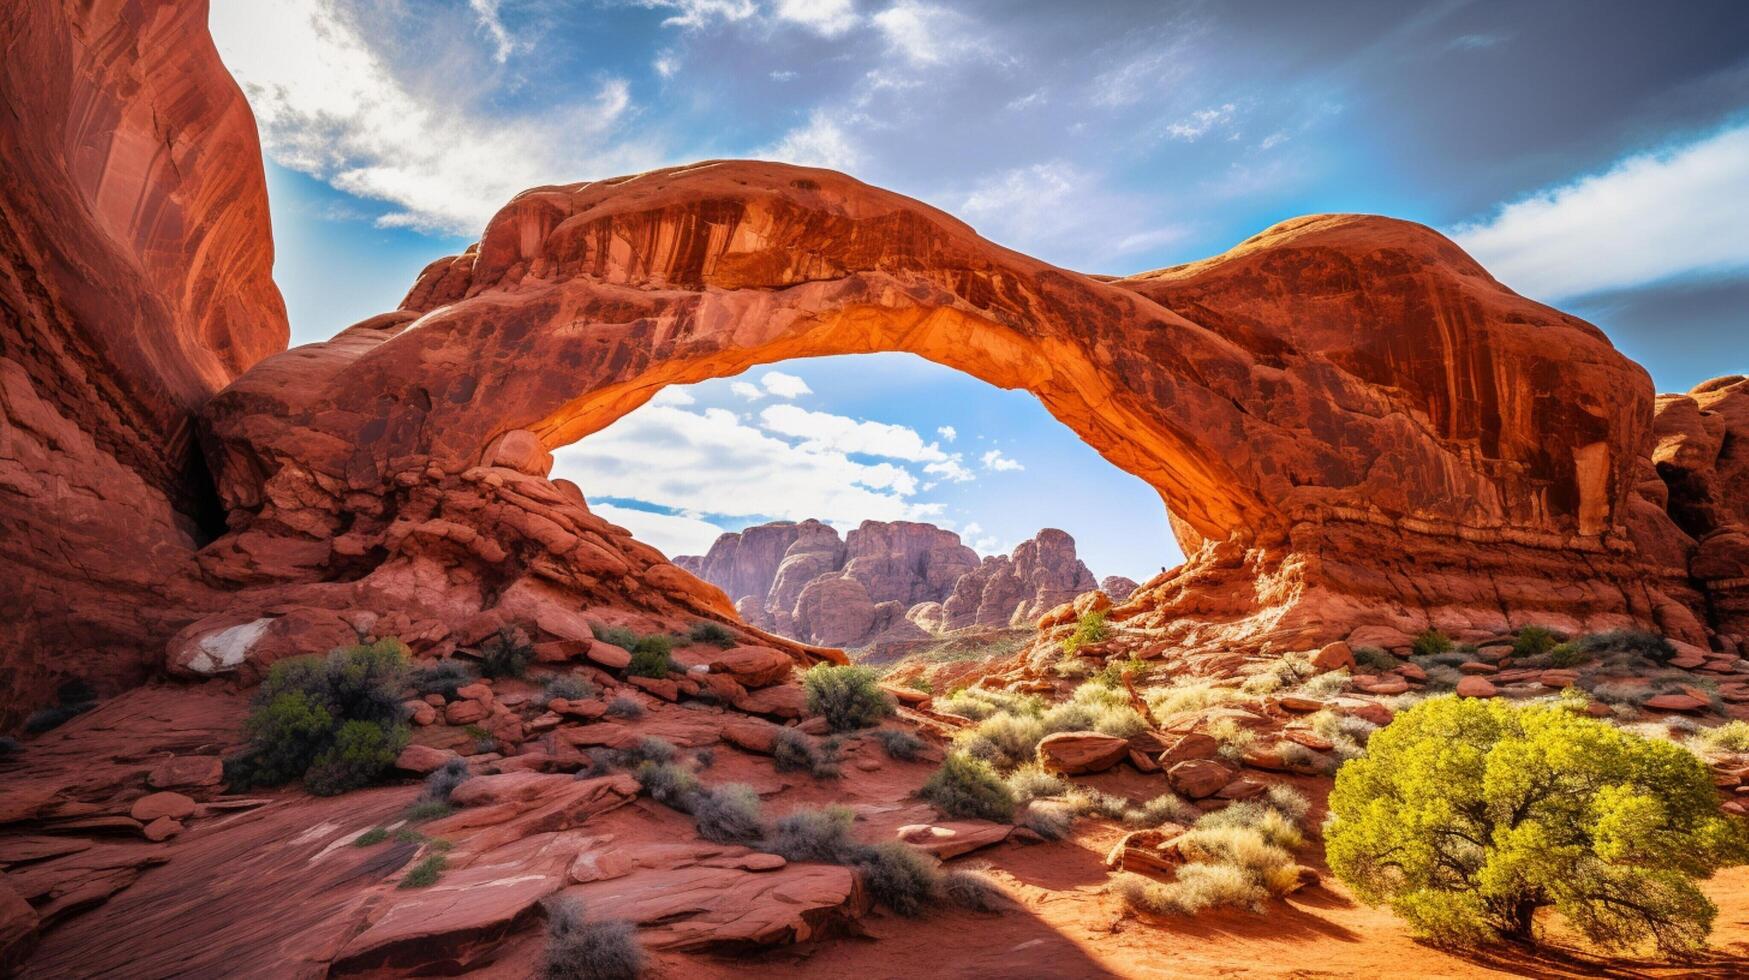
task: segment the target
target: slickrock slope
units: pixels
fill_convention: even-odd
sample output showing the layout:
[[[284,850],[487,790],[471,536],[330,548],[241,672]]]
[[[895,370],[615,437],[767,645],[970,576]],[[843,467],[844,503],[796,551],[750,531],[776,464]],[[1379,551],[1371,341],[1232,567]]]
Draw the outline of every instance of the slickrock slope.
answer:
[[[761,525],[721,536],[705,556],[678,556],[675,564],[726,590],[747,622],[805,642],[857,649],[877,640],[915,640],[950,629],[1028,625],[1046,610],[1100,586],[1076,555],[1072,536],[1049,528],[1016,547],[1012,555],[980,559],[955,533],[924,523],[866,521],[841,542],[834,529],[815,520]]]
[[[16,0],[0,8],[0,89],[5,92],[0,135],[0,559],[7,569],[0,609],[0,728],[17,721],[16,707],[41,703],[60,674],[80,674],[107,691],[141,679],[198,590],[187,555],[222,523],[196,442],[192,411],[242,370],[286,344],[288,324],[271,272],[273,251],[259,145],[250,109],[211,47],[205,2]]]

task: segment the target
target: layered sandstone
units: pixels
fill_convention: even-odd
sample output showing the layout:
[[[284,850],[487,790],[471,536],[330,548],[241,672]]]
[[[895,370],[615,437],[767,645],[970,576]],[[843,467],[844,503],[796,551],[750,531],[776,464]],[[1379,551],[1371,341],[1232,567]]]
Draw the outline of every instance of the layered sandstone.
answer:
[[[1706,595],[1719,633],[1736,636],[1740,645],[1749,639],[1749,379],[1735,374],[1703,383],[1684,395],[1659,395],[1654,423],[1656,441],[1650,458],[1658,480],[1642,483],[1651,510],[1662,508],[1679,532],[1657,524],[1654,547],[1668,548],[1679,561],[1685,559],[1688,572]]]
[[[24,706],[42,704],[61,676],[83,675],[105,691],[139,680],[201,591],[187,557],[222,525],[196,438],[193,413],[212,393],[264,356],[285,346],[288,330],[283,304],[271,277],[273,252],[259,144],[249,107],[216,55],[206,29],[207,3],[158,0],[93,3],[21,0],[0,9],[0,87],[6,94],[0,137],[0,512],[0,553],[9,577],[0,608],[0,728]]]
[[[1047,528],[1016,547],[1010,556],[987,556],[975,570],[961,578],[943,603],[943,629],[954,630],[975,626],[1003,627],[1030,624],[1045,611],[1099,587],[1090,571],[1077,557],[1073,538],[1061,530]]]

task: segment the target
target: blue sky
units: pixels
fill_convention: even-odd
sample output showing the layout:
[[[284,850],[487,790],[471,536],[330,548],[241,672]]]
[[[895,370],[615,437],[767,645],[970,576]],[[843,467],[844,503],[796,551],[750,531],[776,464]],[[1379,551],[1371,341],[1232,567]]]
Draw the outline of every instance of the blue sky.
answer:
[[[1512,288],[1593,320],[1670,391],[1749,363],[1749,3],[1694,0],[1672,7],[1634,2],[1081,2],[843,0],[212,0],[215,41],[254,105],[263,133],[279,263],[296,343],[322,339],[355,320],[394,307],[425,261],[466,247],[496,207],[527,185],[595,178],[709,157],[751,156],[833,167],[951,210],[994,240],[1071,268],[1122,274],[1212,255],[1283,218],[1319,211],[1369,211],[1423,221],[1453,235]],[[609,507],[665,512],[667,523],[634,516],[623,522],[670,551],[710,531],[795,509],[779,462],[884,498],[835,500],[966,528],[983,549],[1005,548],[1045,524],[1075,533],[1095,573],[1141,576],[1174,559],[1155,496],[1085,448],[1022,393],[1006,393],[907,357],[827,359],[773,366],[810,389],[791,398],[765,390],[759,368],[739,380],[766,393],[749,402],[727,380],[694,387],[692,405],[658,404],[594,437],[654,459],[685,448],[653,423],[687,426],[698,481],[737,488],[733,515],[672,480],[628,487],[584,446],[564,458],[586,491]],[[795,459],[815,447],[786,413],[765,414],[778,401],[811,414],[909,428],[920,446],[869,443],[902,455]],[[932,480],[925,468],[955,453],[966,474]],[[989,446],[1022,469],[984,467]]]

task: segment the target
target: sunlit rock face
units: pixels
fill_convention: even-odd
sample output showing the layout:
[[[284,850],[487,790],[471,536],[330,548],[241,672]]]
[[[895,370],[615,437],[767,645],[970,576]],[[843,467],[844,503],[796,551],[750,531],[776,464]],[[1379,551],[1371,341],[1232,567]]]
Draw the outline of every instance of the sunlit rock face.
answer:
[[[59,675],[81,674],[106,690],[143,677],[184,607],[202,590],[188,560],[197,544],[222,527],[197,443],[193,412],[215,391],[288,340],[284,306],[271,278],[273,250],[259,145],[250,109],[212,49],[203,2],[74,3],[57,0],[16,0],[0,8],[0,89],[6,93],[0,136],[0,528],[0,558],[6,569],[0,603],[0,725],[16,706],[47,702]]]
[[[1159,489],[1190,560],[1132,596],[1184,641],[1301,646],[1363,625],[1483,631],[1532,620],[1573,627],[1645,622],[1697,643],[1706,640],[1705,601],[1683,562],[1656,557],[1636,543],[1637,504],[1653,435],[1651,381],[1588,323],[1512,294],[1447,239],[1422,226],[1377,217],[1330,215],[1287,221],[1208,261],[1115,281],[1073,274],[993,245],[947,214],[833,172],[755,162],[711,162],[606,181],[530,190],[507,205],[468,252],[429,265],[399,311],[356,326],[331,343],[269,360],[214,400],[208,411],[220,492],[236,527],[263,528],[308,550],[300,576],[331,575],[330,541],[367,554],[396,519],[396,497],[461,478],[496,435],[523,429],[551,448],[601,430],[661,390],[792,357],[895,350],[913,352],[1005,388],[1026,388],[1112,462]]]

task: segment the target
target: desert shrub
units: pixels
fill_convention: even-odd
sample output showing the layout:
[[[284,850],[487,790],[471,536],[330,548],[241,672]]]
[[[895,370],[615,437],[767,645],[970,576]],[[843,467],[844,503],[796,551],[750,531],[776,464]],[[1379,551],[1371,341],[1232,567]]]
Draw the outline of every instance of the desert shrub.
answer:
[[[777,769],[781,771],[805,771],[818,778],[835,778],[840,775],[838,743],[834,740],[821,741],[793,728],[782,728],[774,735],[772,756]]]
[[[233,789],[278,785],[302,775],[312,793],[327,795],[369,784],[385,771],[407,742],[408,730],[402,719],[401,695],[406,682],[406,646],[393,638],[334,650],[325,658],[306,656],[276,662],[257,692],[254,709],[244,725],[249,740],[242,751],[226,760],[226,779]]]
[[[942,899],[950,904],[975,911],[984,912],[1000,911],[1005,903],[1005,896],[1001,888],[986,874],[974,870],[960,869],[946,872],[942,875],[939,890]]]
[[[964,753],[1005,769],[1033,759],[1038,744],[1047,733],[1040,717],[1013,714],[1006,711],[998,711],[972,727],[961,731],[954,737],[954,745]]]
[[[359,847],[371,847],[388,839],[388,830],[381,826],[373,826],[355,838],[353,845]]]
[[[1565,640],[1564,636],[1554,631],[1540,626],[1531,625],[1520,628],[1513,642],[1513,654],[1514,659],[1538,656],[1551,651]]]
[[[441,854],[430,854],[406,873],[398,884],[399,888],[407,889],[428,887],[438,881],[447,865],[447,858]]]
[[[1451,692],[1465,675],[1453,667],[1431,661],[1423,667],[1425,673],[1424,690],[1429,693]]]
[[[391,765],[407,743],[408,731],[404,725],[390,725],[379,722],[348,720],[333,733],[332,742],[318,754],[303,775],[306,790],[316,795],[327,796],[336,795],[371,784]]]
[[[554,699],[573,700],[581,700],[595,697],[599,692],[598,688],[586,680],[574,674],[557,674],[547,679],[543,686],[543,701],[550,701]]]
[[[1549,666],[1560,668],[1568,668],[1577,667],[1592,660],[1593,654],[1577,644],[1571,643],[1562,643],[1548,650],[1545,656]]]
[[[620,750],[620,764],[628,768],[634,768],[646,763],[667,764],[674,762],[678,755],[678,750],[673,743],[655,736],[642,736],[630,747]]]
[[[1198,831],[1235,830],[1243,831],[1270,846],[1290,851],[1304,844],[1304,836],[1295,819],[1272,807],[1256,801],[1241,801],[1202,816],[1193,824]]]
[[[726,844],[750,844],[760,839],[765,831],[761,804],[757,793],[746,784],[725,784],[702,791],[693,801],[693,814],[696,828],[700,836],[709,841]]]
[[[1153,828],[1169,822],[1189,826],[1202,817],[1202,811],[1193,804],[1171,792],[1167,792],[1152,798],[1137,807],[1126,809],[1122,818],[1125,823],[1135,827]]]
[[[1039,718],[1045,733],[1081,730],[1092,730],[1118,737],[1129,737],[1148,729],[1149,725],[1131,704],[1126,690],[1095,681],[1090,681],[1079,686],[1067,700],[1045,711]]]
[[[971,690],[959,692],[934,702],[933,708],[941,713],[953,715],[973,721],[979,721],[990,716],[1000,709],[989,701],[976,696]]]
[[[789,861],[807,861],[842,864],[851,863],[860,852],[860,847],[851,836],[850,830],[854,820],[854,812],[840,805],[816,809],[810,808],[799,809],[776,821],[761,849],[784,856]]]
[[[490,678],[522,677],[533,658],[534,652],[528,637],[521,629],[513,626],[504,626],[480,645],[480,668],[483,675]]]
[[[1196,863],[1181,866],[1172,882],[1160,883],[1134,873],[1120,874],[1114,883],[1113,890],[1131,907],[1159,914],[1193,915],[1208,908],[1224,906],[1257,908],[1268,896],[1268,892],[1248,878],[1242,869],[1233,866]]]
[[[1415,636],[1411,642],[1412,655],[1421,656],[1432,656],[1453,651],[1455,644],[1449,636],[1437,628],[1430,628]]]
[[[447,802],[432,800],[419,800],[414,803],[404,810],[402,816],[410,823],[421,823],[443,818],[452,814],[455,808]]]
[[[612,699],[608,704],[604,714],[608,716],[635,719],[641,718],[645,713],[643,705],[629,696],[621,695]]]
[[[1291,786],[1280,783],[1274,783],[1269,786],[1265,793],[1260,799],[1261,803],[1297,823],[1303,821],[1310,811],[1311,805],[1310,800],[1300,791]]]
[[[1721,725],[1696,732],[1689,740],[1689,745],[1709,754],[1749,752],[1749,723],[1741,720],[1732,720]]]
[[[1318,674],[1299,683],[1294,691],[1301,696],[1317,699],[1326,699],[1340,694],[1350,681],[1351,673],[1346,667]]]
[[[1267,695],[1282,689],[1295,687],[1321,673],[1311,663],[1310,658],[1303,654],[1291,653],[1283,656],[1246,679],[1240,689],[1246,693],[1255,696]]]
[[[1123,820],[1133,807],[1131,801],[1126,797],[1101,791],[1091,787],[1077,786],[1068,795],[1066,801],[1073,811],[1081,815],[1090,814],[1113,820]]]
[[[1660,664],[1666,663],[1676,655],[1675,648],[1662,636],[1647,631],[1623,629],[1582,636],[1573,642],[1578,649],[1595,656],[1623,655]]]
[[[542,980],[633,980],[644,972],[646,965],[645,953],[637,941],[634,926],[626,920],[586,919],[582,904],[574,899],[554,901],[547,906],[548,942],[541,969]]]
[[[1013,793],[988,763],[959,752],[950,752],[940,767],[925,784],[922,790],[923,797],[944,812],[953,816],[974,817],[1005,822],[1011,818],[1015,803]]]
[[[889,757],[899,761],[913,761],[920,757],[926,742],[912,733],[899,729],[879,729],[872,734]]]
[[[1018,766],[1007,775],[1005,782],[1017,803],[1024,803],[1036,798],[1058,796],[1068,791],[1070,785],[1058,775],[1047,770],[1035,761]]]
[[[1073,823],[1075,816],[1073,809],[1066,804],[1051,804],[1035,801],[1026,805],[1021,811],[1015,824],[1033,831],[1046,840],[1052,841],[1059,840],[1067,835]]]
[[[676,764],[647,761],[638,766],[635,775],[643,792],[659,803],[682,812],[692,813],[696,799],[701,790],[700,783],[690,771]]]
[[[427,775],[420,800],[438,802],[447,804],[454,789],[472,776],[466,760],[459,758],[448,759],[442,766]]]
[[[1399,662],[1395,656],[1380,648],[1372,646],[1360,646],[1352,648],[1352,654],[1358,667],[1366,668],[1380,672],[1393,670]]]
[[[693,624],[688,633],[688,638],[695,643],[708,643],[724,649],[732,648],[737,645],[737,639],[734,633],[719,623],[704,621],[698,621]]]
[[[461,660],[445,659],[412,672],[412,682],[415,690],[421,695],[438,694],[449,700],[455,699],[458,689],[473,682],[474,675],[468,664]]]
[[[707,747],[697,751],[693,756],[700,769],[708,769],[712,767],[716,760],[716,756],[714,748]]]
[[[1084,646],[1100,642],[1108,638],[1110,634],[1110,628],[1107,622],[1107,614],[1103,611],[1085,613],[1078,619],[1075,629],[1062,643],[1062,651],[1068,655],[1073,655]]]
[[[941,876],[933,859],[919,850],[897,841],[889,841],[860,849],[854,864],[874,900],[898,914],[909,917],[917,916],[936,898]]]
[[[1665,953],[1689,952],[1703,944],[1717,910],[1693,882],[1749,855],[1743,827],[1719,813],[1710,777],[1702,761],[1672,743],[1649,740],[1554,706],[1515,707],[1496,701],[1442,697],[1419,704],[1372,737],[1367,757],[1346,764],[1336,777],[1326,838],[1330,867],[1367,902],[1388,903],[1417,930],[1446,941],[1469,942],[1504,937],[1530,939],[1536,910],[1552,906],[1579,932],[1603,947],[1626,948],[1649,942]]]
[[[1257,734],[1233,718],[1219,718],[1208,725],[1207,734],[1221,743],[1218,751],[1222,757],[1230,761],[1237,762],[1241,760],[1245,750],[1257,740]]]
[[[1286,846],[1271,839],[1263,824],[1255,826],[1207,826],[1206,819],[1178,839],[1178,848],[1188,865],[1221,866],[1237,869],[1248,882],[1269,895],[1282,895],[1295,888],[1299,881],[1299,866]],[[1278,817],[1272,810],[1264,813]]]
[[[624,627],[609,627],[596,623],[591,623],[590,627],[593,635],[597,640],[617,646],[629,651],[637,644],[638,636],[634,631]]]
[[[803,674],[803,685],[807,695],[809,711],[823,716],[834,731],[844,732],[873,726],[894,713],[893,699],[880,688],[877,674],[871,668],[855,665],[818,664]]]
[[[976,721],[989,717],[999,711],[1020,715],[1036,716],[1044,712],[1043,700],[1035,695],[1021,695],[1006,691],[975,688],[967,688],[952,693],[945,698],[934,702],[935,710]]]
[[[671,659],[672,639],[664,635],[652,634],[636,641],[631,651],[631,661],[625,669],[626,675],[663,679],[678,668]]]
[[[1158,719],[1164,719],[1176,714],[1199,710],[1237,698],[1239,693],[1230,687],[1222,687],[1206,682],[1189,682],[1169,687],[1149,690],[1143,697],[1153,716]]]

